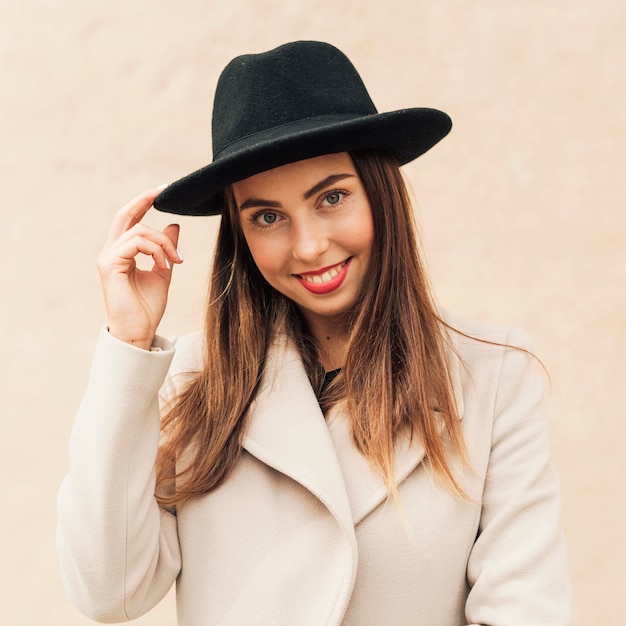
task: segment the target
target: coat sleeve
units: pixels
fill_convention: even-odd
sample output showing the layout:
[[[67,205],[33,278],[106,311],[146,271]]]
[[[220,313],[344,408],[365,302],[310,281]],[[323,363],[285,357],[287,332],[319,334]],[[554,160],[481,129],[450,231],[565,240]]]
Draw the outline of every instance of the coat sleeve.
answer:
[[[103,622],[120,622],[135,618],[152,608],[169,590],[182,567],[175,515],[159,507],[154,497],[155,479],[154,467],[160,432],[158,395],[174,353],[173,345],[157,337],[153,351],[142,350],[119,341],[103,329],[97,346],[87,388],[77,415],[70,440],[70,469],[59,490],[58,507],[57,544],[63,582],[68,594],[76,606],[91,619]]]
[[[551,462],[549,426],[544,410],[544,378],[535,359],[528,352],[505,347],[495,401],[491,446],[484,488],[479,533],[469,558],[467,573],[470,590],[466,605],[466,617],[469,624],[495,626],[524,624],[557,626],[571,624],[571,593],[569,568],[560,517],[560,483]],[[528,338],[520,331],[515,331],[507,340],[507,344],[529,348]]]

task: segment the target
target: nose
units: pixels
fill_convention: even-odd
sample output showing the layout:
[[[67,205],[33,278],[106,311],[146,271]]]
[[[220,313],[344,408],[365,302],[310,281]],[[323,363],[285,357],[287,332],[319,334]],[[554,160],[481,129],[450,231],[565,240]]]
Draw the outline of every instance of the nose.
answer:
[[[310,216],[302,216],[292,222],[292,254],[295,259],[304,263],[310,263],[314,261],[329,248],[329,239],[325,226],[320,220]]]

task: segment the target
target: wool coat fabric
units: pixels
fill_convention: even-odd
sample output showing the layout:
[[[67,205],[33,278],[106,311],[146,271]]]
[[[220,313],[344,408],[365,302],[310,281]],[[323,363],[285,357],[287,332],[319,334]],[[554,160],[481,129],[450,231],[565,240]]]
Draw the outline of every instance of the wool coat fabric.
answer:
[[[127,621],[148,612],[176,582],[179,626],[238,625],[306,626],[325,625],[395,625],[452,626],[468,624],[553,626],[570,624],[571,593],[566,551],[560,521],[559,482],[550,461],[549,425],[543,411],[543,378],[534,359],[524,351],[487,344],[452,332],[451,373],[471,467],[456,466],[458,478],[469,497],[464,500],[447,489],[434,474],[419,442],[397,441],[394,466],[403,511],[387,498],[386,487],[352,443],[346,416],[335,408],[324,419],[298,354],[288,340],[277,339],[270,349],[267,371],[255,401],[241,459],[221,487],[172,511],[159,508],[153,496],[155,481],[154,463],[159,439],[159,391],[169,398],[201,363],[201,334],[187,336],[174,343],[158,338],[150,353],[120,342],[103,330],[97,347],[88,386],[75,423],[70,444],[70,469],[59,491],[58,549],[65,588],[76,605],[90,618],[105,622]],[[449,320],[466,334],[509,345],[529,347],[524,332]]]

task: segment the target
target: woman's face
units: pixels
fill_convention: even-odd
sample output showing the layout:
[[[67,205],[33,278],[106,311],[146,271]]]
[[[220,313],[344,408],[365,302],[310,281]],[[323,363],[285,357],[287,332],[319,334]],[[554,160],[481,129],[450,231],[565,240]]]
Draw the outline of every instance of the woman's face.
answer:
[[[370,262],[374,231],[371,209],[366,193],[348,153],[339,153],[312,158],[272,169],[235,183],[233,189],[243,233],[258,269],[270,285],[297,304],[313,328],[319,322],[325,322],[350,310],[361,291]]]

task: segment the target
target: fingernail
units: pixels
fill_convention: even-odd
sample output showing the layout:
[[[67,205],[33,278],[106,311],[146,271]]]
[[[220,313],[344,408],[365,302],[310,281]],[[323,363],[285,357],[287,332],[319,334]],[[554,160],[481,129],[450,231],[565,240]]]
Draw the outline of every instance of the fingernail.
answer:
[[[184,258],[182,254],[178,248],[177,250],[177,254],[180,260],[183,261],[184,261]]]
[[[166,257],[165,262],[166,266],[169,271],[171,269],[171,265],[168,259]]]
[[[164,189],[170,185],[167,184],[163,184],[156,187],[156,189],[160,191],[164,190]]]

